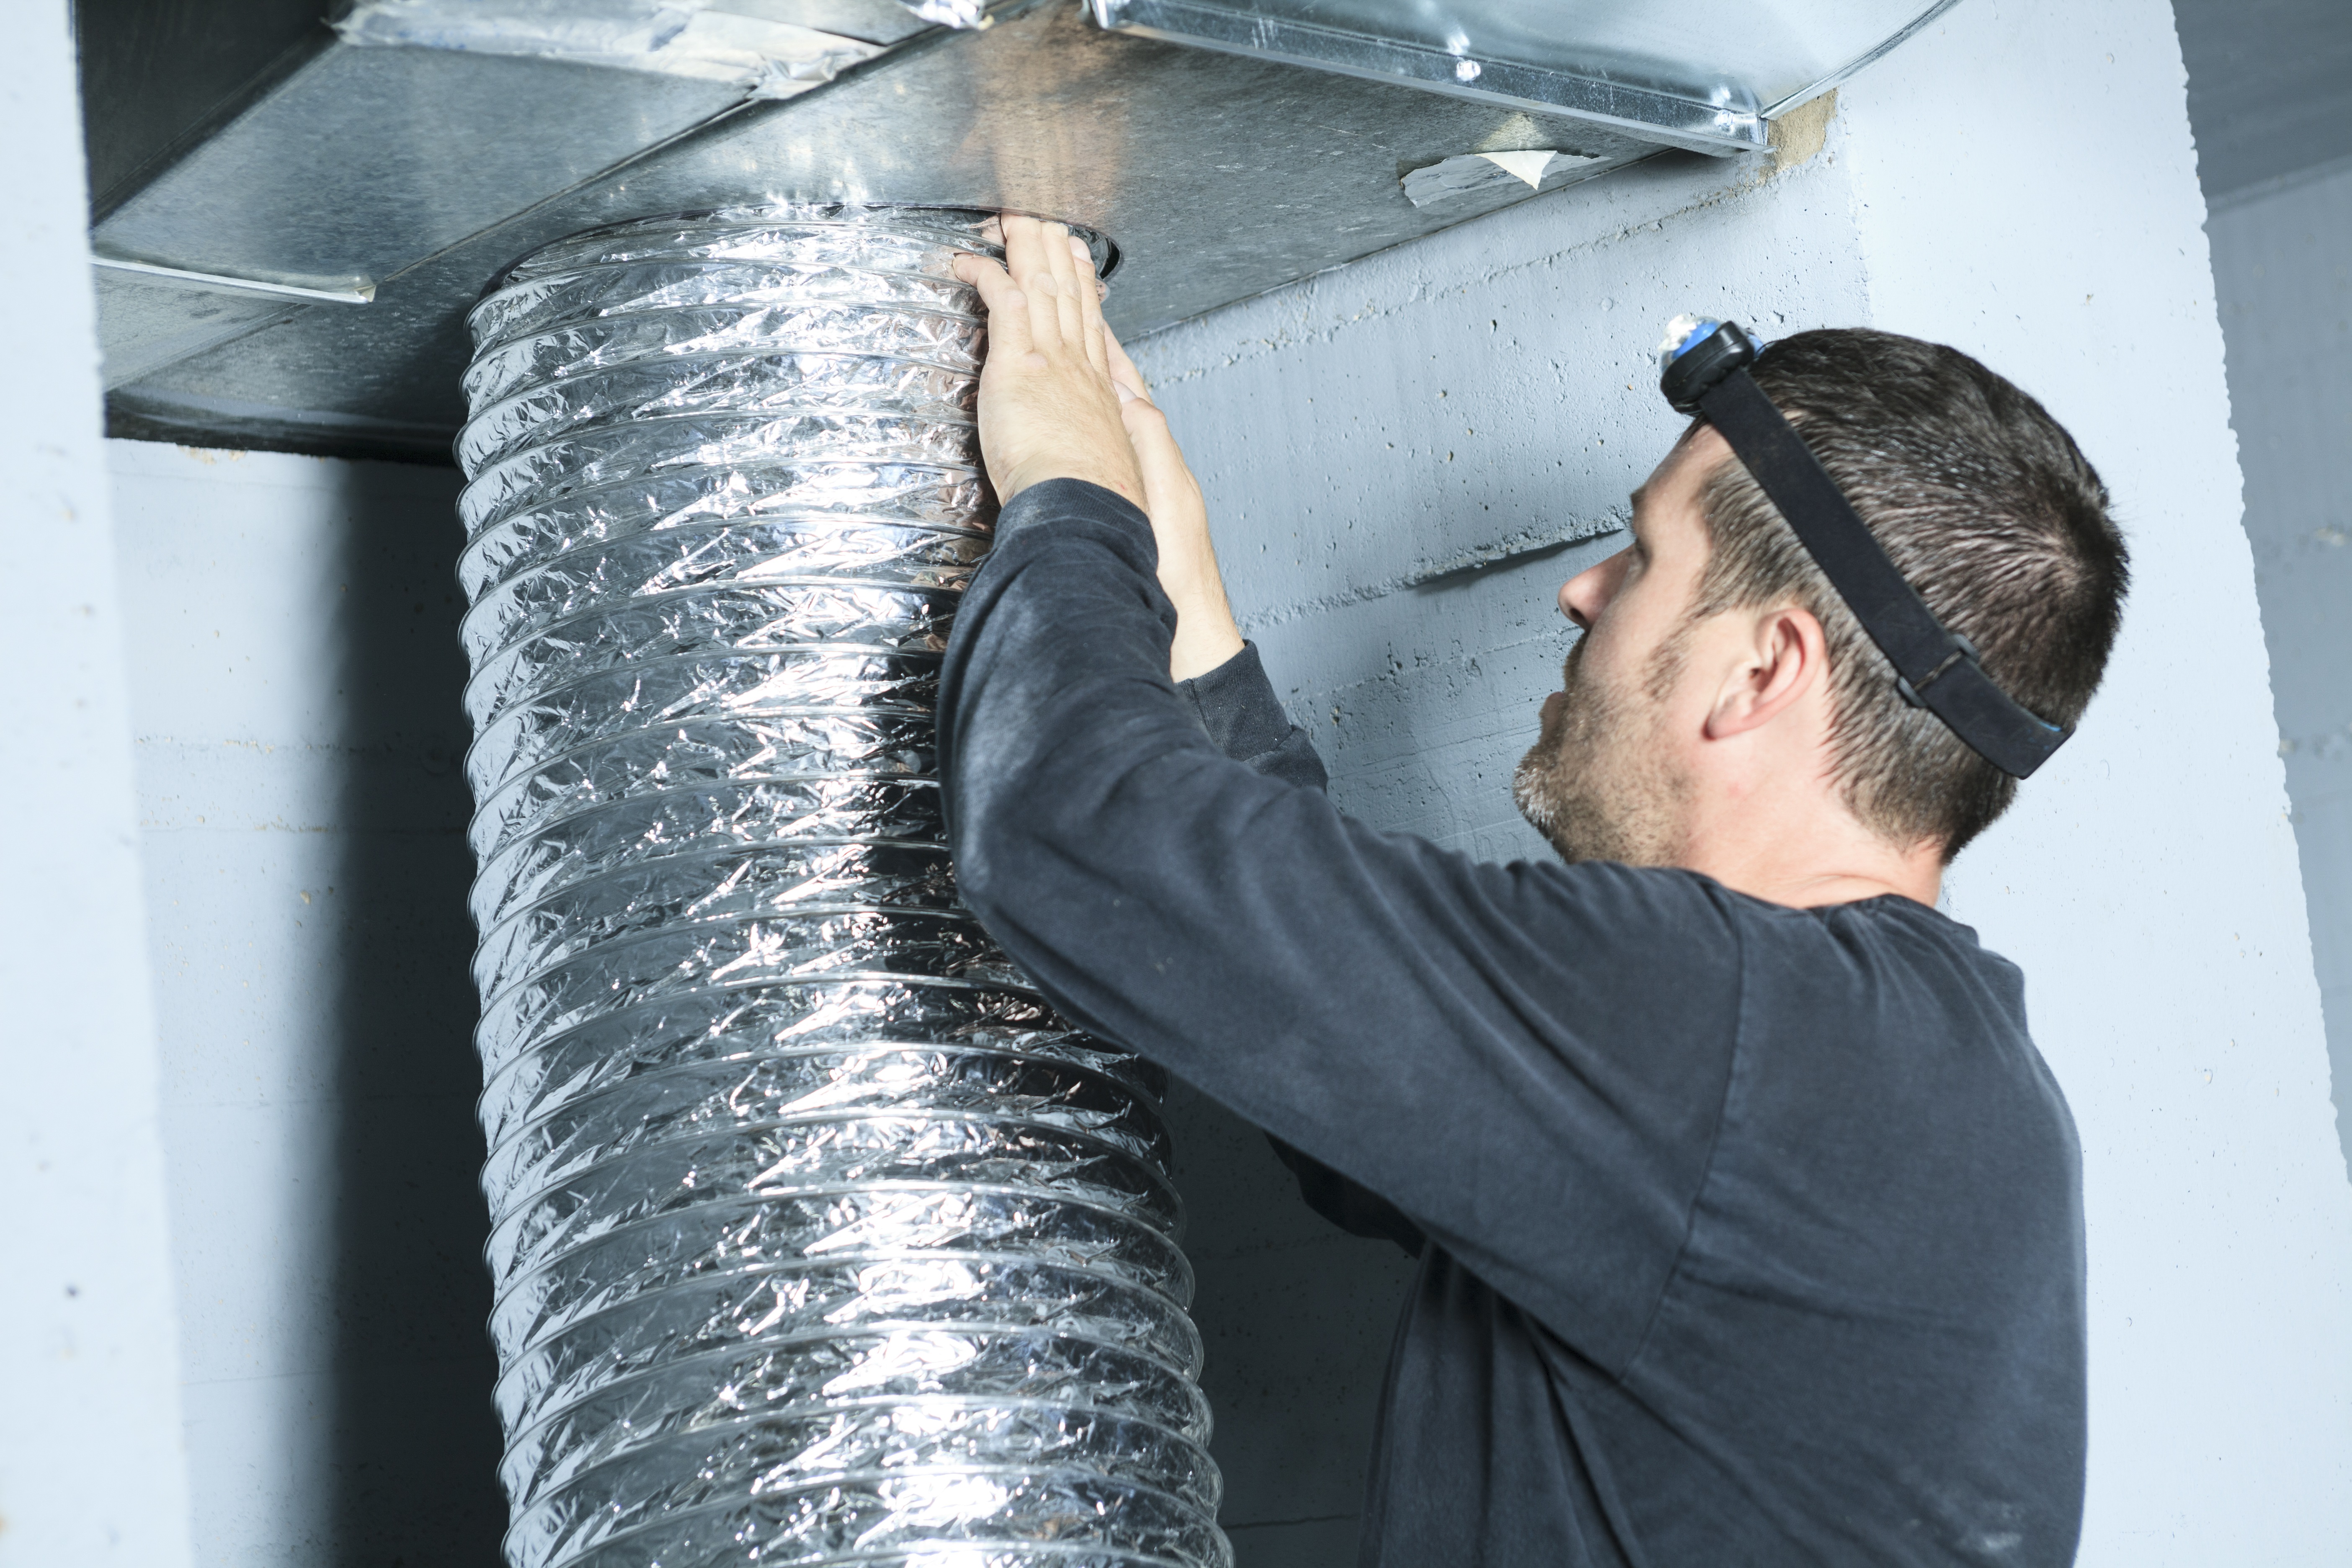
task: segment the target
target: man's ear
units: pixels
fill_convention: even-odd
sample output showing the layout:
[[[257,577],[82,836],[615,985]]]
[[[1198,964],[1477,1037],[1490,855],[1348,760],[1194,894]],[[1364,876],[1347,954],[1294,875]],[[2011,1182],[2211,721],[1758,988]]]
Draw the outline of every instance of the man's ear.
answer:
[[[1723,740],[1756,731],[1769,723],[1825,682],[1827,675],[1826,639],[1817,617],[1801,607],[1785,605],[1751,613],[1746,635],[1733,647],[1734,656],[1706,721],[1705,734],[1708,740]]]

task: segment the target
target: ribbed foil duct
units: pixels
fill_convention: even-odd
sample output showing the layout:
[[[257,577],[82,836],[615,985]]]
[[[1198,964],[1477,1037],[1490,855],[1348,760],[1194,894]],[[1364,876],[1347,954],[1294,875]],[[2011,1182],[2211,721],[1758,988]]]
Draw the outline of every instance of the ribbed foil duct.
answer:
[[[519,264],[473,312],[464,516],[476,889],[494,1315],[513,1568],[687,1568],[736,1563],[1061,1568],[1227,1564],[1180,1227],[1151,1069],[1064,1026],[959,905],[943,838],[933,752],[938,665],[959,596],[990,541],[972,418],[983,331],[950,257],[983,246],[973,213],[788,207],[631,224],[566,239]]]

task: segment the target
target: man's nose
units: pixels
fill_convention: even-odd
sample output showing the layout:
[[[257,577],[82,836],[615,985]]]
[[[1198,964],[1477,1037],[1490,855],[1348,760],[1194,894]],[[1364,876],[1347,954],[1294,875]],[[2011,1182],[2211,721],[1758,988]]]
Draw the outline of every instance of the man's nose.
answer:
[[[1623,549],[1565,583],[1559,592],[1559,604],[1562,614],[1580,628],[1589,631],[1614,594],[1630,552]]]

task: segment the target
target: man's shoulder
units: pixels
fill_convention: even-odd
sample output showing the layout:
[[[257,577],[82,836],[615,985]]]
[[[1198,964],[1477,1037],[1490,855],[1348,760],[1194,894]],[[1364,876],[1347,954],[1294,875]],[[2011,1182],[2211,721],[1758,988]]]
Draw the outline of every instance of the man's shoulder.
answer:
[[[1711,967],[1729,975],[1740,963],[1743,914],[1737,896],[1705,875],[1680,868],[1636,867],[1611,861],[1520,860],[1508,863],[1475,862],[1431,845],[1428,853],[1452,859],[1515,939],[1544,947],[1563,964],[1583,971],[1598,964],[1630,965],[1653,975]]]
[[[1703,902],[1757,948],[1757,955],[1776,965],[1798,962],[1826,974],[1882,982],[1904,977],[1937,991],[1954,984],[2016,998],[2021,1021],[2022,973],[2011,960],[1985,946],[1975,930],[1936,907],[1892,892],[1829,905],[1801,906],[1780,904],[1738,891],[1700,873],[1675,868],[1613,868],[1642,892],[1638,900],[1664,910]]]
[[[1540,874],[1556,897],[1571,901],[1615,935],[1606,956],[1648,968],[1664,1010],[1680,1007],[1672,978],[1727,965],[1737,972],[1740,1032],[1759,1038],[1786,1035],[1817,1056],[1833,1039],[1863,1051],[1956,1052],[1976,1072],[2018,1080],[2063,1116],[2063,1099],[2029,1035],[2022,973],[2014,963],[1982,944],[1976,931],[1934,907],[1893,894],[1808,909],[1779,904],[1744,894],[1695,870],[1590,862],[1549,867]]]
[[[1528,860],[1475,868],[1501,886],[1512,886],[1539,902],[1556,902],[1598,912],[1628,934],[1680,935],[1704,930],[1759,945],[1783,963],[1810,949],[1832,970],[1920,969],[1930,973],[1962,973],[1980,984],[2021,994],[2022,977],[2015,963],[1983,945],[1976,931],[1934,907],[1892,893],[1838,904],[1805,907],[1779,904],[1735,889],[1702,872],[1676,867],[1638,867],[1601,860],[1570,863]]]
[[[1677,867],[1639,867],[1609,860],[1562,861],[1545,859],[1484,864],[1480,869],[1519,882],[1548,897],[1622,906],[1629,913],[1683,919],[1701,910],[1717,920],[1731,917],[1735,902],[1751,902],[1702,873]]]
[[[2015,963],[1984,945],[1974,930],[1929,905],[1891,896],[1802,911],[1750,910],[1742,1011],[1748,1043],[1769,1059],[1771,1072],[1811,1083],[1813,1094],[1892,1125],[1906,1125],[1924,1142],[1980,1140],[1993,1134],[2013,1152],[2029,1143],[2055,1160],[2071,1160],[2075,1134],[2062,1090],[2030,1035],[2023,974]]]
[[[2016,975],[2015,965],[1982,945],[1976,931],[1933,907],[1893,893],[1837,904],[1804,907],[1781,904],[1738,891],[1706,873],[1680,867],[1636,867],[1609,860],[1574,862],[1521,861],[1483,868],[1527,886],[1542,897],[1609,907],[1623,919],[1681,925],[1701,922],[1777,946],[1849,950],[1860,956],[1883,959],[1929,952],[1997,974]]]

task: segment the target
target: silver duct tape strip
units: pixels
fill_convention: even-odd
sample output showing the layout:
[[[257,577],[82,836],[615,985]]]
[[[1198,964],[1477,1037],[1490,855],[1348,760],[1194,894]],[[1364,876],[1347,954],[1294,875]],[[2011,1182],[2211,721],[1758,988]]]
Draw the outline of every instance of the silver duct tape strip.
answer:
[[[959,1564],[961,1568],[1226,1568],[1190,1293],[1154,1071],[1062,1026],[958,902],[939,808],[933,739],[940,652],[988,536],[972,413],[983,332],[950,258],[980,244],[974,214],[798,207],[625,225],[562,242],[516,266],[474,312],[463,500],[476,889],[492,1270],[513,1568],[684,1568],[725,1563]]]

